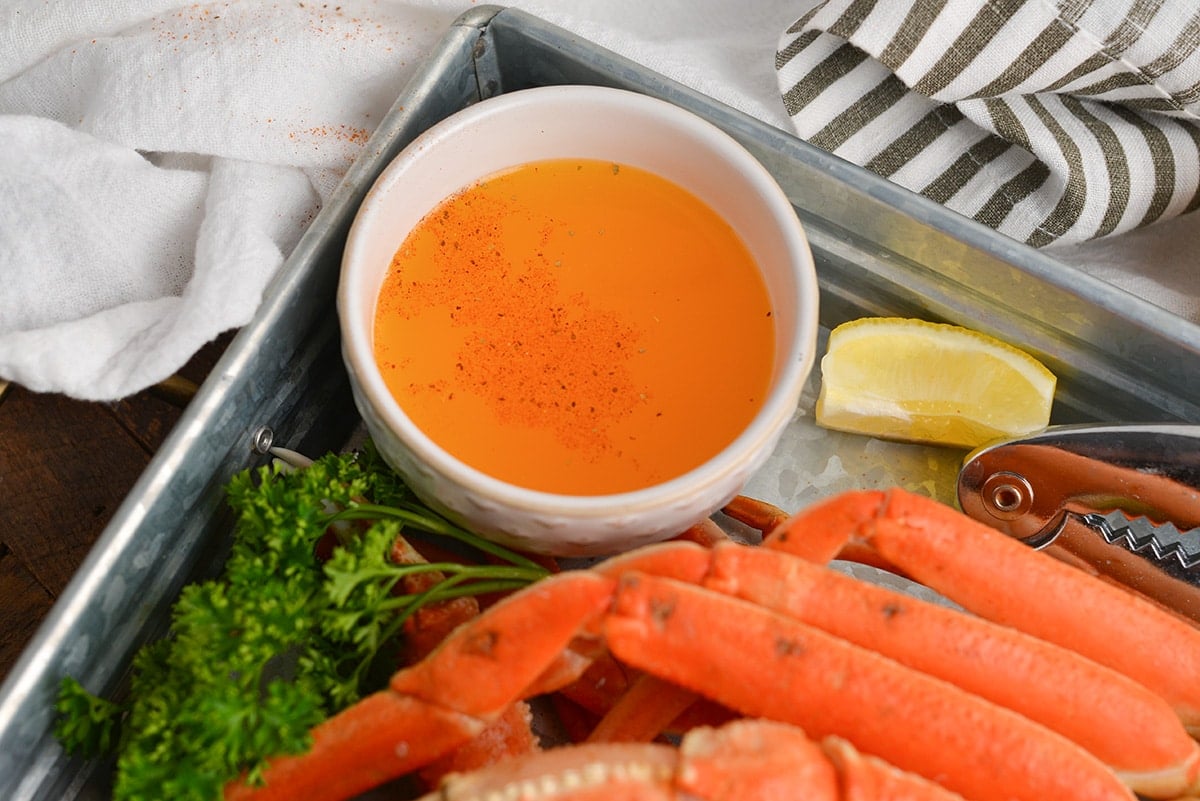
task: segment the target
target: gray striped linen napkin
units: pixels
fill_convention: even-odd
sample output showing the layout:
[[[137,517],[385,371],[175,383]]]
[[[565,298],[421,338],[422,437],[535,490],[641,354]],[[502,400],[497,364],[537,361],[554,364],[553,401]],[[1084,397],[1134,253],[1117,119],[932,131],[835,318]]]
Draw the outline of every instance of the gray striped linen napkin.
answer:
[[[1123,232],[1193,211],[1200,203],[1200,4],[1195,0],[828,0],[814,4],[781,36],[776,57],[777,78],[786,108],[800,137],[1031,246],[1074,243]]]

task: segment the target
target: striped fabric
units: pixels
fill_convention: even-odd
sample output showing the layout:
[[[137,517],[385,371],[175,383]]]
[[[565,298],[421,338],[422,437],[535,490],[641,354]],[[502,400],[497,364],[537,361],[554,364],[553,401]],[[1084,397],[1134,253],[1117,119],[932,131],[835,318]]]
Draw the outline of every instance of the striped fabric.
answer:
[[[1077,242],[1118,233],[1193,211],[1200,203],[1200,8],[1197,0],[825,0],[812,6],[782,35],[775,61],[783,101],[800,137],[1032,246]]]

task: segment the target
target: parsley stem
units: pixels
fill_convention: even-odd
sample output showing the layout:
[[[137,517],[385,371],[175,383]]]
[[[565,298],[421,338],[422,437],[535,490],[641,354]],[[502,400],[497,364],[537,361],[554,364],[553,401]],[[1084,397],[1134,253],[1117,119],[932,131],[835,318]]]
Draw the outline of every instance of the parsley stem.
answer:
[[[449,580],[419,594],[399,595],[380,605],[380,610],[404,610],[404,619],[425,606],[463,597],[521,589],[527,586],[529,582],[515,579],[497,579],[486,581],[478,581],[452,586],[445,586]]]
[[[447,536],[513,564],[540,571],[543,577],[547,571],[531,559],[465,530],[427,509],[407,508],[360,503],[335,512],[326,519],[327,524],[343,520],[397,519],[427,533]]]
[[[546,577],[550,572],[540,567],[532,569],[519,566],[503,565],[467,565],[450,562],[388,565],[371,569],[358,567],[353,576],[353,584],[358,585],[382,579],[388,591],[404,577],[434,572],[441,572],[449,576],[433,586],[433,590],[468,582],[466,591],[456,593],[453,597],[496,591],[491,589],[483,590],[472,589],[484,581],[503,581],[512,588],[520,588]],[[425,593],[398,595],[394,597],[412,600],[425,598]],[[383,608],[396,608],[398,604],[389,604]]]
[[[530,583],[546,577],[550,572],[539,566],[531,568],[513,565],[469,565],[451,562],[435,562],[412,565],[395,566],[396,573],[402,576],[437,571],[452,575],[461,575],[467,579],[502,579]]]
[[[422,592],[395,595],[377,606],[378,611],[398,610],[400,614],[389,628],[393,630],[397,629],[413,614],[425,606],[457,598],[521,589],[545,577],[548,573],[543,569],[532,570],[516,566],[471,566],[454,563],[425,563],[418,565],[406,565],[360,574],[360,578],[390,578],[389,587],[403,576],[438,571],[450,575]]]

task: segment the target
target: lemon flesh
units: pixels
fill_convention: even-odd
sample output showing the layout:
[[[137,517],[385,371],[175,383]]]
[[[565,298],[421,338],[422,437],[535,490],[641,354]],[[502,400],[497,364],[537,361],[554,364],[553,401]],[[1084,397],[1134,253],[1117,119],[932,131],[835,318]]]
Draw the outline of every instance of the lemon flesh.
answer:
[[[823,427],[883,438],[972,448],[1003,438],[1026,435],[1047,427],[1057,378],[1036,358],[995,338],[967,328],[912,319],[878,317],[851,321],[835,328],[830,334],[827,351],[821,362],[821,387],[816,408],[816,422]]]

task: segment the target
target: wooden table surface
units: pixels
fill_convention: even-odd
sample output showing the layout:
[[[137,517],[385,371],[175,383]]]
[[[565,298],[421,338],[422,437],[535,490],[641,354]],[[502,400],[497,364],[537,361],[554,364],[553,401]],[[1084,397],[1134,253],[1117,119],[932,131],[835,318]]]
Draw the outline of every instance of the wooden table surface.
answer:
[[[11,384],[0,395],[0,682],[6,677],[27,643],[186,406],[191,391],[202,382],[233,335],[227,333],[201,350],[171,381],[115,402],[86,402],[57,395],[36,393]]]

